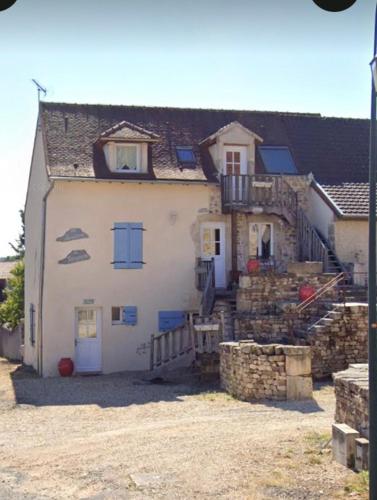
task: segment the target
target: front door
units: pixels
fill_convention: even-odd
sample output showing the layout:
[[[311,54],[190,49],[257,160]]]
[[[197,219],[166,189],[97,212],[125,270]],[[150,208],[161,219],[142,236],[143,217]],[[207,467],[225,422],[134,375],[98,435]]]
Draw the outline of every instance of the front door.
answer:
[[[77,372],[100,372],[102,368],[101,335],[101,311],[97,308],[78,308],[76,311],[76,326],[75,349],[75,368]]]
[[[214,259],[215,269],[215,284],[216,288],[226,288],[225,248],[225,223],[206,223],[201,226],[201,258],[204,260]]]
[[[246,184],[245,179],[240,176],[245,176],[247,173],[247,149],[243,146],[224,146],[224,174],[228,176],[232,176],[232,198],[234,202],[243,202],[246,194],[245,191]]]

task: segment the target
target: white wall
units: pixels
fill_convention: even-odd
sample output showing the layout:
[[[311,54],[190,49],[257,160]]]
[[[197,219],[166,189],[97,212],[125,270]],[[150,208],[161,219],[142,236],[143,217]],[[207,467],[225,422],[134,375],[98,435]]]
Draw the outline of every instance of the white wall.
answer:
[[[309,191],[308,198],[308,210],[306,214],[311,223],[318,229],[327,240],[329,240],[329,231],[331,234],[331,227],[334,222],[335,218],[334,212],[332,210],[315,190],[312,186]]]

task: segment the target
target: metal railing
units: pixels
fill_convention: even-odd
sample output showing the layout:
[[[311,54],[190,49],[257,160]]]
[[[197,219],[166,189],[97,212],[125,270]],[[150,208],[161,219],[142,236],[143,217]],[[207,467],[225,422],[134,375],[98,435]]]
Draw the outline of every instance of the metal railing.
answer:
[[[203,290],[201,304],[201,314],[205,316],[211,314],[213,307],[215,299],[215,265],[213,257],[209,264],[206,279]]]
[[[299,258],[302,262],[303,260],[322,262],[324,272],[327,272],[329,267],[329,253],[328,249],[321,239],[318,233],[301,208],[298,211],[297,223],[297,227],[299,250]]]

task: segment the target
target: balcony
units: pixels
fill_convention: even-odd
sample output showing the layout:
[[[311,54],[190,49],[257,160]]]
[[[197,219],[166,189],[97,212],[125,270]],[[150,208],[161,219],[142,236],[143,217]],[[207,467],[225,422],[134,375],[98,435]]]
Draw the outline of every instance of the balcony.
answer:
[[[295,192],[282,176],[276,175],[254,174],[256,175],[225,175],[221,176],[221,191],[223,212],[226,213],[232,210],[239,210],[248,211],[256,213],[266,213],[275,214],[287,218],[290,223],[294,223],[296,217],[297,203],[297,196]]]

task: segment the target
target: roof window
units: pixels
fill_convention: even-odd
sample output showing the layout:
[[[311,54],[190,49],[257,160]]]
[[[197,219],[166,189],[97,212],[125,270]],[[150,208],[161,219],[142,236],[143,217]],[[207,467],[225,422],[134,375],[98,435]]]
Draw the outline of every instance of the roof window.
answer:
[[[297,174],[297,168],[294,161],[291,153],[288,147],[284,146],[259,146],[258,150],[262,159],[266,172],[272,174]]]
[[[196,160],[195,155],[191,146],[178,146],[180,147],[176,147],[176,151],[178,162],[187,167],[195,168]]]

